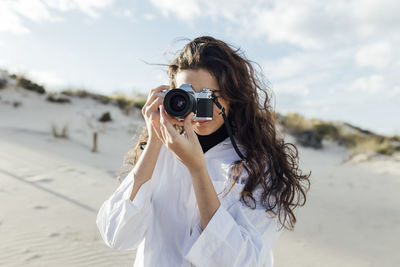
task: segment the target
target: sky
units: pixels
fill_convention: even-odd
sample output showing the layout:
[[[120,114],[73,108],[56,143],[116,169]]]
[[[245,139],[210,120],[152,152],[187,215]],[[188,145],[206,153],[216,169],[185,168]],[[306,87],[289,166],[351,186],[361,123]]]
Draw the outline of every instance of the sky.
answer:
[[[283,113],[297,112],[306,117],[327,120],[342,120],[365,129],[388,135],[400,134],[400,33],[400,0],[348,0],[326,1],[302,0],[246,0],[147,0],[0,0],[0,67],[12,73],[23,74],[51,90],[57,91],[72,88],[80,88],[104,94],[119,92],[130,94],[136,92],[146,93],[151,89],[168,82],[167,68],[149,63],[166,64],[172,57],[189,39],[204,35],[209,35],[222,40],[243,51],[246,57],[257,64],[272,92],[271,103],[276,111]]]

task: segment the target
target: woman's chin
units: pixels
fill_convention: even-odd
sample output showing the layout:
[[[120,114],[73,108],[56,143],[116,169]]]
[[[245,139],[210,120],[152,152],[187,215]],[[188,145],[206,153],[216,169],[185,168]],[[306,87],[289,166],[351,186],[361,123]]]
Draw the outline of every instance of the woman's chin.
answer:
[[[199,135],[208,135],[212,133],[213,132],[212,129],[205,127],[202,126],[198,127],[195,125],[193,125],[193,130]]]
[[[217,123],[219,122],[212,120],[208,120],[210,121],[192,121],[192,126],[194,131],[199,135],[209,135],[213,133],[220,128],[223,123]]]

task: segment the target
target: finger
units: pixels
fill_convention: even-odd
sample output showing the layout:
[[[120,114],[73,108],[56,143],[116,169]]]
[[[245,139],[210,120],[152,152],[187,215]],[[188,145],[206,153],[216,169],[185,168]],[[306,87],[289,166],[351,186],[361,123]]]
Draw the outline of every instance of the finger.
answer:
[[[160,121],[163,125],[165,128],[166,133],[173,138],[174,137],[176,137],[177,133],[175,129],[172,125],[167,117],[165,110],[163,106],[164,105],[160,105]]]
[[[160,123],[160,131],[165,144],[170,141],[170,139],[166,131],[164,124],[161,123],[161,120]]]
[[[170,116],[166,111],[165,114],[168,119],[171,123],[171,124],[175,124],[181,126],[183,126],[183,121],[180,121],[174,117]]]
[[[158,138],[165,144],[165,139],[164,141],[163,136],[159,127],[157,125],[156,127],[156,122],[154,121],[150,122],[152,123],[152,126]]]
[[[159,122],[160,127],[160,131],[162,135],[162,136],[166,143],[169,142],[170,139],[167,132],[166,133],[165,121],[162,117],[161,115],[162,111],[161,109],[162,105],[160,105],[159,108],[160,121]]]
[[[150,91],[149,95],[148,96],[147,102],[150,103],[158,96],[160,96],[160,94],[159,93],[164,90],[169,88],[169,86],[167,85],[162,85],[158,87],[151,90]]]
[[[162,99],[160,97],[156,97],[158,98],[155,98],[153,102],[148,106],[148,111],[155,111],[162,102]]]
[[[151,90],[150,89],[150,94],[155,94],[164,90],[170,87],[168,86],[170,85],[162,85],[158,86],[158,87]]]
[[[194,113],[192,111],[190,114],[185,117],[183,124],[185,131],[189,139],[193,137],[194,133],[192,126],[192,118],[194,117]]]
[[[162,101],[158,98],[153,101],[153,102],[150,106],[146,107],[146,111],[144,113],[144,117],[147,121],[148,118],[152,123],[154,121],[156,126],[159,127],[160,122],[159,121],[159,115],[157,111],[156,110],[158,106],[161,102]]]

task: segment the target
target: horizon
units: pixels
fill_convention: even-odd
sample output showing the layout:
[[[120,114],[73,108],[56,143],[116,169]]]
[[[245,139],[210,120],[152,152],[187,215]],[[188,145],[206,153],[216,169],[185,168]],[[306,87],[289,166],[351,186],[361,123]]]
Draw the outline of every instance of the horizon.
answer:
[[[323,120],[341,120],[376,133],[388,135],[400,135],[400,124],[393,115],[400,113],[400,86],[396,73],[400,66],[400,53],[395,49],[400,42],[396,34],[400,21],[395,16],[400,10],[400,3],[393,1],[342,1],[324,4],[312,1],[302,3],[257,1],[244,10],[245,1],[222,2],[208,1],[164,1],[152,0],[144,2],[111,0],[52,1],[48,0],[26,1],[0,1],[0,67],[14,74],[24,73],[28,78],[50,90],[59,91],[69,88],[79,88],[98,93],[109,95],[115,92],[121,92],[127,95],[137,92],[146,94],[149,90],[161,84],[168,83],[168,78],[163,68],[145,63],[167,63],[172,56],[165,51],[177,51],[185,43],[176,39],[183,37],[191,39],[201,35],[210,35],[241,49],[250,60],[260,64],[261,70],[273,92],[272,107],[280,113],[296,112],[307,118],[317,118]]]

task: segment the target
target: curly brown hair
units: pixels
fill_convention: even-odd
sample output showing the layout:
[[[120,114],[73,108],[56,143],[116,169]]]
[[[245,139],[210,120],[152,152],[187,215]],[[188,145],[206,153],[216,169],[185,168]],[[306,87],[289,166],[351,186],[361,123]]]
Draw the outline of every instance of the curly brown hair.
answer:
[[[298,166],[298,150],[293,143],[285,143],[278,133],[276,115],[270,104],[269,87],[264,84],[262,72],[256,72],[252,61],[248,60],[239,48],[234,48],[226,43],[209,36],[202,36],[188,42],[178,53],[167,66],[169,75],[171,88],[176,88],[175,79],[178,72],[182,70],[191,70],[202,69],[206,70],[215,77],[218,83],[221,97],[229,102],[228,119],[234,134],[240,145],[244,147],[246,154],[246,158],[235,161],[230,172],[235,182],[244,168],[248,173],[247,181],[241,193],[241,200],[250,207],[248,199],[252,200],[255,209],[256,202],[252,193],[257,186],[262,186],[261,203],[266,211],[278,217],[280,224],[289,230],[293,230],[296,220],[293,210],[298,206],[303,206],[306,201],[306,194],[310,187],[310,173],[304,176]],[[125,164],[134,165],[138,160],[140,151],[146,145],[148,137],[147,129],[145,126],[135,147],[127,153],[124,159]],[[178,128],[183,132],[183,128],[176,126]]]

